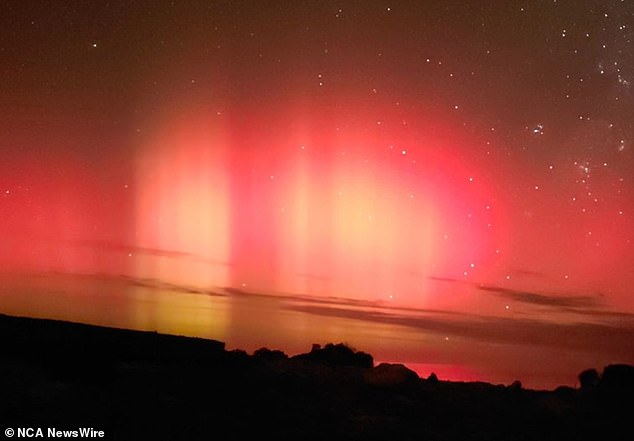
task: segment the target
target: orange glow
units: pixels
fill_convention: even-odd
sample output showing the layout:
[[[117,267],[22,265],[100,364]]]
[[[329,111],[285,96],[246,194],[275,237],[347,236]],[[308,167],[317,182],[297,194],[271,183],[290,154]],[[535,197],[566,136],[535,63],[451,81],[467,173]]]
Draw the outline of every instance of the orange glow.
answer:
[[[303,126],[282,138],[270,136],[281,131],[253,125],[247,120],[220,121],[203,110],[198,115],[164,123],[139,156],[137,175],[137,244],[142,255],[136,258],[137,276],[163,279],[188,286],[230,286],[270,293],[289,293],[369,299],[416,305],[429,304],[428,277],[440,274],[464,277],[467,271],[474,272],[472,261],[482,262],[491,257],[500,229],[486,230],[492,216],[483,208],[493,196],[482,184],[470,182],[467,164],[450,154],[452,143],[465,143],[445,135],[421,137],[395,131],[396,145],[382,143],[379,135],[355,129],[361,116],[352,117],[345,134],[318,133],[319,121]],[[465,229],[464,214],[474,212]],[[276,124],[285,124],[290,118],[283,115]]]
[[[136,244],[141,255],[136,257],[136,276],[162,279],[187,286],[223,286],[228,282],[227,261],[229,248],[229,203],[228,184],[222,133],[217,127],[189,122],[167,127],[149,142],[147,149],[139,155],[137,175]]]

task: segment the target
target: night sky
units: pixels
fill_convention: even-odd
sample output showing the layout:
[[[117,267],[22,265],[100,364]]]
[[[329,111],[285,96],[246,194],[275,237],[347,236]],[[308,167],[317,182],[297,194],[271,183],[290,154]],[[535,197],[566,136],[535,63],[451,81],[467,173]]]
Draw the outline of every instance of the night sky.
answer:
[[[632,331],[634,307],[634,1],[166,1],[4,1],[0,21],[0,259],[4,272],[48,272],[121,275],[200,287],[229,287],[262,294],[330,297],[514,319],[586,322]]]

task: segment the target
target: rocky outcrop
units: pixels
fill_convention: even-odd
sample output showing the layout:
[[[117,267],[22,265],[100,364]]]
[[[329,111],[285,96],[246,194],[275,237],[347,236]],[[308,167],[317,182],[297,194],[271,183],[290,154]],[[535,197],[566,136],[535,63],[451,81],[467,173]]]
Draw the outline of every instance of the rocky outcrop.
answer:
[[[364,372],[364,378],[367,383],[374,386],[389,386],[412,385],[418,382],[420,379],[416,373],[405,366],[401,364],[382,363],[377,366]]]

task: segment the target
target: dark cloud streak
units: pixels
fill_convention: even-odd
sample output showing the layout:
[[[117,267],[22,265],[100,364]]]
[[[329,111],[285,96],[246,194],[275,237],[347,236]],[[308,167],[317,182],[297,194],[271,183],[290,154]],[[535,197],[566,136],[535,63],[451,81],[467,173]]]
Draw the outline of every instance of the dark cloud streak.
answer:
[[[496,286],[484,285],[480,285],[476,287],[482,291],[491,292],[502,297],[519,302],[543,306],[576,308],[589,307],[596,307],[601,306],[602,302],[599,296],[592,296],[588,295],[582,296],[566,296],[550,294],[535,293],[526,291],[510,289]]]
[[[427,278],[434,281],[469,285],[481,291],[485,291],[506,299],[523,303],[558,308],[574,308],[576,312],[582,312],[575,309],[579,308],[597,308],[603,306],[603,298],[602,294],[586,295],[550,294],[533,292],[491,285],[470,282],[453,278],[432,276]],[[525,273],[537,274],[526,270]]]
[[[70,242],[74,245],[124,253],[129,253],[161,257],[178,258],[184,258],[199,262],[206,263],[213,265],[232,266],[231,263],[205,257],[199,255],[194,253],[163,249],[128,245],[106,241],[96,240],[77,240]]]
[[[631,360],[634,353],[634,322],[624,323],[617,321],[606,324],[582,323],[570,323],[566,324],[526,319],[478,316],[466,316],[460,320],[439,314],[410,316],[374,311],[365,311],[319,306],[293,306],[289,309],[311,314],[395,325],[405,326],[422,331],[436,334],[442,337],[456,337],[475,340],[487,343],[512,345],[517,346],[526,345],[556,347],[562,350],[572,350],[584,352],[599,352],[618,359]]]

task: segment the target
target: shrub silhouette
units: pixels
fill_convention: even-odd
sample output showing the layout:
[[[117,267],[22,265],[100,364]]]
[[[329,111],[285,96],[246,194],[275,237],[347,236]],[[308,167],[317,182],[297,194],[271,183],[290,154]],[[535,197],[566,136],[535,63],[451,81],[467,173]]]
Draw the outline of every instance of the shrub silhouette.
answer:
[[[623,364],[615,364],[613,365],[609,365],[604,368],[600,383],[601,388],[613,390],[618,390],[623,392],[634,390],[634,366]]]
[[[255,358],[267,361],[278,361],[285,360],[288,358],[287,354],[282,351],[278,350],[272,350],[265,347],[256,350],[253,354],[254,358]]]
[[[342,343],[337,344],[329,343],[324,347],[314,344],[310,353],[298,355],[297,358],[302,359],[321,362],[332,365],[341,366],[351,366],[369,368],[373,368],[373,357],[369,354],[360,351],[356,352],[348,346]]]
[[[520,390],[522,389],[522,385],[521,381],[517,380],[515,380],[515,381],[507,387],[511,390]]]
[[[599,372],[598,374],[597,370],[592,368],[593,369],[588,369],[581,372],[578,376],[579,382],[581,389],[590,389],[595,388],[599,385],[600,381]]]

